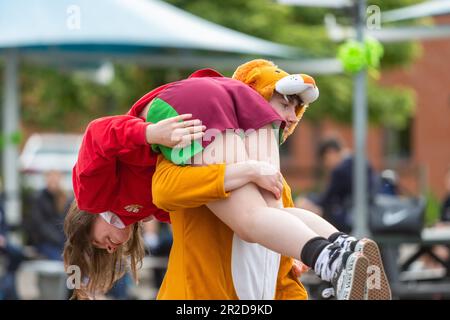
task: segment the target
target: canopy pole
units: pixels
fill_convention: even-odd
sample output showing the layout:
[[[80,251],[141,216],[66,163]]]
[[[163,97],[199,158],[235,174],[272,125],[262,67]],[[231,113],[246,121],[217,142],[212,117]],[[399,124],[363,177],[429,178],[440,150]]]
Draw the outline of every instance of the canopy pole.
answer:
[[[353,232],[356,237],[360,238],[368,235],[368,208],[367,185],[367,168],[366,150],[367,132],[367,70],[363,69],[354,76],[353,116],[353,132],[354,148],[353,181],[353,193],[354,213],[353,211],[354,225]],[[356,31],[357,41],[363,43],[364,39],[366,0],[355,0]]]
[[[17,53],[15,49],[9,49],[5,55],[4,83],[3,106],[2,112],[3,132],[3,138],[4,144],[2,152],[2,157],[4,193],[4,209],[7,222],[12,225],[17,225],[21,223],[21,209],[19,175],[19,161],[18,146],[12,142],[12,136],[19,131],[19,102],[18,79],[18,72],[19,66]]]

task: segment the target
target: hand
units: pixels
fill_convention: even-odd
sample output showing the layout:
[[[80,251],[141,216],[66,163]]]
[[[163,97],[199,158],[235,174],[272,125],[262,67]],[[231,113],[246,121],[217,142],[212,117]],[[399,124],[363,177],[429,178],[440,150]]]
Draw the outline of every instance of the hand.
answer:
[[[273,166],[267,162],[257,161],[249,161],[249,163],[252,167],[252,171],[253,173],[252,177],[252,181],[261,188],[265,189],[274,194],[274,195],[277,200],[281,198],[282,193],[283,189],[283,181],[281,173]]]
[[[192,114],[183,114],[178,116],[162,120],[157,123],[148,125],[146,131],[146,139],[149,144],[159,144],[164,146],[181,148],[187,146],[193,141],[203,137],[206,126],[201,125],[201,121],[197,119],[185,121],[186,120],[192,118]]]
[[[295,277],[300,277],[301,275],[309,270],[309,267],[308,267],[300,261],[294,259],[292,267],[292,271]]]

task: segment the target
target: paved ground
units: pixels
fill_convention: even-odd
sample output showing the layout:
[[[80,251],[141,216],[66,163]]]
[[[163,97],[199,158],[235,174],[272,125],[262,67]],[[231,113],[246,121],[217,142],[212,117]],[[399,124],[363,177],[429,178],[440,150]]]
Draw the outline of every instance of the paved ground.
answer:
[[[66,299],[67,295],[66,286],[66,275],[56,272],[46,278],[45,275],[41,277],[41,282],[45,278],[45,280],[40,283],[36,269],[26,263],[20,269],[17,276],[17,287],[18,293],[21,298],[26,300],[41,299]],[[130,295],[137,299],[144,300],[155,299],[158,290],[152,286],[153,282],[151,268],[165,263],[164,259],[145,258],[143,267],[139,272],[139,285],[135,286],[134,284],[130,291]],[[44,288],[43,293],[40,292],[40,288]]]

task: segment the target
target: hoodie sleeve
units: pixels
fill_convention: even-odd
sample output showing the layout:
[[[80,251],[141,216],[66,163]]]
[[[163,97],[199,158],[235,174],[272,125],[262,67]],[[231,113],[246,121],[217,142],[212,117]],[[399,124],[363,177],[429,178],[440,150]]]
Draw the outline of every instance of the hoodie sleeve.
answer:
[[[223,199],[228,197],[230,193],[225,191],[224,186],[226,164],[219,164],[204,166],[177,166],[160,155],[157,162],[156,169],[152,179],[152,193],[153,203],[159,208],[165,211],[170,212],[190,208],[194,208],[202,206],[212,201]]]
[[[148,124],[141,119],[136,117],[124,115],[99,118],[93,121],[87,127],[79,154],[77,165],[77,170],[79,174],[88,174],[116,161],[114,160],[122,154],[143,146],[149,146],[146,140],[145,131]]]

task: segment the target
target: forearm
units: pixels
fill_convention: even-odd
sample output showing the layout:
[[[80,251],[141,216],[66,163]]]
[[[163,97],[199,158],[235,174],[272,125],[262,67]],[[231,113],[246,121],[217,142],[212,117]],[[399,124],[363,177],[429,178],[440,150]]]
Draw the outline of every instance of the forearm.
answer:
[[[227,197],[229,192],[239,188],[251,182],[255,182],[260,176],[261,172],[264,168],[255,161],[249,161],[232,164],[219,164],[200,167],[186,166],[185,167],[177,166],[160,156],[158,162],[155,173],[152,180],[153,192],[153,201],[156,206],[168,212],[185,208],[193,208],[201,206],[216,200],[219,200]]]
[[[163,156],[159,156],[155,172],[152,179],[152,187],[153,201],[156,206],[168,212],[182,209],[199,207],[209,202],[225,198],[229,195],[224,189],[225,164],[212,165],[203,167],[185,166],[178,166],[165,159]]]
[[[113,116],[100,118],[93,121],[89,124],[85,134],[83,146],[89,154],[98,156],[109,159],[117,156],[120,151],[127,150],[131,150],[147,146],[146,136],[147,128],[149,124],[138,118],[124,115],[119,116]]]
[[[255,171],[254,165],[250,162],[239,162],[241,163],[228,164],[226,165],[224,181],[224,188],[226,192],[228,192],[239,188],[248,183],[252,182],[255,176]]]

